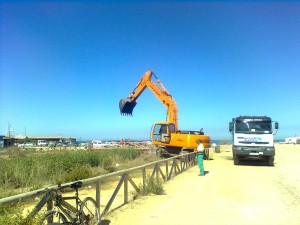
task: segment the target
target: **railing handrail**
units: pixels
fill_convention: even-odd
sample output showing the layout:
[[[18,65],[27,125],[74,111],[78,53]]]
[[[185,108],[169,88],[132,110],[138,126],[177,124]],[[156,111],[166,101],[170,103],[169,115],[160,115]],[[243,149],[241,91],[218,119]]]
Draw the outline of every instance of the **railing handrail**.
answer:
[[[92,183],[98,180],[104,179],[106,178],[120,175],[126,172],[131,172],[135,170],[141,169],[153,165],[170,160],[172,158],[169,158],[165,160],[161,160],[142,165],[135,167],[127,169],[106,174],[94,177],[81,180],[83,184],[87,184]],[[16,202],[22,200],[32,197],[33,197],[47,191],[47,189],[54,189],[59,186],[58,185],[52,186],[43,188],[28,192],[0,199],[0,205],[7,204],[12,202]],[[72,184],[74,181],[71,182],[62,184],[63,186]]]
[[[193,153],[189,153],[182,155],[175,156],[165,159],[149,163],[135,167],[115,172],[98,176],[81,180],[83,184],[97,183],[106,178],[123,175],[127,173],[127,174],[134,171],[147,168],[148,167],[158,165],[164,163],[166,163],[166,167],[169,166],[167,162],[173,160],[177,159],[181,159],[190,155],[195,155],[195,153],[191,152]],[[16,195],[0,199],[0,206],[6,204],[22,201],[26,199],[34,197],[40,194],[45,192],[50,189],[55,190],[60,187],[57,185],[49,187],[48,187]],[[63,186],[72,184],[74,181],[71,182],[62,184]],[[188,165],[185,166],[188,167]],[[183,168],[182,171],[184,170]]]

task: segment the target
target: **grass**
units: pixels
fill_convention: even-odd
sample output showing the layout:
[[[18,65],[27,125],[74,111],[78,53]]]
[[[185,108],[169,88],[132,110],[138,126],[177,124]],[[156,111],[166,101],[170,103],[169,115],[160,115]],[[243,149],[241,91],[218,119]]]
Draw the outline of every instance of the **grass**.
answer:
[[[60,151],[42,152],[38,153],[30,151],[20,151],[17,149],[13,149],[13,150],[1,155],[0,160],[0,172],[0,198],[2,198],[22,192],[38,189],[47,186],[88,178],[105,174],[119,170],[129,168],[157,160],[156,156],[152,155],[145,155],[134,149],[117,149],[95,150]]]
[[[62,183],[65,183],[101,175],[120,170],[130,168],[158,160],[157,156],[153,154],[144,154],[134,149],[116,149],[94,150],[59,151],[39,152],[28,150],[21,150],[17,148],[11,148],[5,151],[0,151],[0,198],[2,198],[37,189]],[[0,206],[0,224],[12,224],[27,225],[38,224],[38,220],[28,220],[22,213],[25,202]],[[148,178],[145,190],[141,188],[139,195],[146,195],[149,193],[163,193],[162,184],[158,182]]]

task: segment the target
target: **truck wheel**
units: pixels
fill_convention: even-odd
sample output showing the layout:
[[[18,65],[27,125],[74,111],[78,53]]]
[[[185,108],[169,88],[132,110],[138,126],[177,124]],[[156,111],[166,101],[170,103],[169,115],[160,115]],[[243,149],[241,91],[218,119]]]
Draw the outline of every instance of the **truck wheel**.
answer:
[[[233,156],[234,164],[235,165],[239,165],[239,157],[236,155]]]
[[[268,159],[268,165],[270,166],[274,166],[274,156],[269,156]]]

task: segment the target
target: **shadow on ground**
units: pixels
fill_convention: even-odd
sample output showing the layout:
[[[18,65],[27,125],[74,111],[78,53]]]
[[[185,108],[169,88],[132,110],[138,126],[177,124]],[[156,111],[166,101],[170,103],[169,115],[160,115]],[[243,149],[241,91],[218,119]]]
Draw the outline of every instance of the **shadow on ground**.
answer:
[[[100,225],[108,225],[112,222],[109,220],[101,220],[100,223]]]
[[[251,159],[240,159],[239,165],[236,166],[268,166],[268,162],[263,160]],[[231,156],[220,156],[223,158],[229,161],[232,161],[233,164],[233,157]]]

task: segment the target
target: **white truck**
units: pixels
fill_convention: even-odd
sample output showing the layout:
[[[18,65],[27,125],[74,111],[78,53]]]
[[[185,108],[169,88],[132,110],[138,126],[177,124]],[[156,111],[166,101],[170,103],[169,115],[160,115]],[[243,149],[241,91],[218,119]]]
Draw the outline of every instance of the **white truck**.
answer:
[[[270,117],[264,116],[238,116],[240,117],[233,118],[231,122],[229,122],[229,131],[232,133],[233,139],[232,151],[233,155],[234,165],[238,165],[240,163],[240,159],[245,159],[249,158],[254,159],[267,160],[269,166],[273,166],[274,164],[275,149],[274,144],[274,136],[277,132],[279,127],[278,122],[272,121]],[[273,130],[277,130],[274,134]],[[274,123],[274,129],[272,128]]]
[[[38,140],[37,142],[37,146],[48,146],[48,142],[45,140]]]

